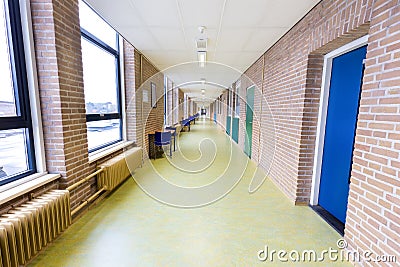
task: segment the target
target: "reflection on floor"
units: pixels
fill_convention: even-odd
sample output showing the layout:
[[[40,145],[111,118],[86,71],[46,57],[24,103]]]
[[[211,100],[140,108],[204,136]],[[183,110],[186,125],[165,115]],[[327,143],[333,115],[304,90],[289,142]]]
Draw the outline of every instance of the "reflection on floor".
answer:
[[[227,136],[210,121],[201,120],[187,133],[182,133],[179,140],[181,154],[175,152],[171,161],[166,158],[148,161],[143,168],[136,170],[134,176],[141,183],[148,177],[154,177],[156,173],[171,183],[184,187],[199,188],[212,184],[231,167],[234,179],[242,177],[239,182],[228,195],[213,203],[196,208],[178,208],[158,202],[157,198],[163,200],[165,196],[148,196],[131,177],[109,197],[84,215],[32,262],[31,266],[257,266],[274,266],[282,264],[294,266],[311,265],[317,266],[342,265],[351,265],[342,261],[332,262],[326,253],[324,262],[293,262],[290,258],[296,258],[296,252],[282,256],[290,262],[281,262],[272,250],[298,251],[301,258],[303,250],[315,250],[319,258],[322,251],[330,248],[337,249],[336,243],[340,236],[308,207],[294,207],[268,178],[255,194],[248,194],[248,187],[257,166],[247,160],[236,144],[232,144]],[[257,258],[260,250],[265,250],[267,245],[269,257],[264,263]],[[229,164],[238,159],[246,164],[245,168],[240,164]],[[271,263],[271,252],[274,259]]]

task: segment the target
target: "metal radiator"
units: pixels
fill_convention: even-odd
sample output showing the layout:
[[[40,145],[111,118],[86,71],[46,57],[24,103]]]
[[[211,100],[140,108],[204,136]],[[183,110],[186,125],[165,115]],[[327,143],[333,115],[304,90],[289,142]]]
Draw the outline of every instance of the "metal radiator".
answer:
[[[24,265],[44,247],[55,238],[71,224],[70,195],[68,190],[52,190],[44,194],[11,210],[6,214],[0,215],[0,251],[1,255],[0,262],[0,266],[19,266]]]
[[[100,173],[97,182],[98,190],[105,187],[109,192],[115,188],[131,175],[131,171],[142,165],[142,147],[134,147],[119,155],[99,165],[99,168],[102,168],[104,171]]]

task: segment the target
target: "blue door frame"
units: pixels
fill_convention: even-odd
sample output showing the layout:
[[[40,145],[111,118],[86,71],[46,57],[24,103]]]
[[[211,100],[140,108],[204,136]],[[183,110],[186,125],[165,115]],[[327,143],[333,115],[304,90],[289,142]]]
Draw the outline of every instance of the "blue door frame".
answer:
[[[343,223],[345,223],[346,217],[348,195],[354,143],[358,112],[363,73],[363,61],[366,55],[366,46],[363,46],[333,59],[329,92],[329,97],[326,121],[319,192],[318,204]]]

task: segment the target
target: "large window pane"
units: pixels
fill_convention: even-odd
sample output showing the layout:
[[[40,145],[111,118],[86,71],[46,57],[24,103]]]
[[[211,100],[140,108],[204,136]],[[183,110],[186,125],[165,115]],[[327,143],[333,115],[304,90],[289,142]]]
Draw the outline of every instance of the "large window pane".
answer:
[[[112,48],[117,49],[117,35],[114,29],[107,24],[102,18],[95,14],[93,10],[85,3],[82,1],[80,1],[79,9],[80,23],[81,27],[92,34],[99,39],[104,42]]]
[[[120,122],[119,118],[114,120],[107,120],[95,121],[87,122],[87,126],[88,130],[87,134],[88,138],[88,145],[90,151],[96,148],[104,146],[104,145],[112,143],[121,139],[120,126]]]
[[[117,79],[116,75],[116,61],[115,56],[102,49],[83,38],[82,39],[82,48],[83,68],[84,84],[86,107],[86,114],[93,114],[102,113],[100,114],[114,113],[118,112],[118,98],[116,86]]]
[[[20,12],[19,1],[7,0],[0,0],[0,185],[8,183],[27,176],[36,172],[36,167],[32,123],[30,111],[29,92],[26,67]]]
[[[6,25],[6,21],[4,1],[1,1],[0,4],[0,63],[0,76],[1,74],[0,83],[0,116],[4,117],[9,116],[16,116],[17,114],[15,102],[13,81],[12,76],[12,70],[11,66],[9,46],[7,29]]]
[[[89,7],[82,1],[80,3],[80,18],[81,22],[83,74],[85,97],[88,145],[89,153],[122,140],[122,122],[119,81],[119,63],[118,34],[100,17]]]
[[[26,129],[13,129],[11,130],[6,130],[0,131],[0,182],[11,176],[21,173],[28,170],[29,168],[27,160]]]

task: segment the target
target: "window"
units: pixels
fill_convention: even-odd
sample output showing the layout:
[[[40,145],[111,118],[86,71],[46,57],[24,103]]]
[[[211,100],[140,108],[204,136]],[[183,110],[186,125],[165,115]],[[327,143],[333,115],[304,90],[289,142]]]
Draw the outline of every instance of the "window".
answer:
[[[85,3],[81,0],[79,13],[80,15],[83,70],[84,87],[86,108],[88,146],[90,152],[106,147],[122,140],[122,114],[120,87],[119,52],[119,36],[116,31],[112,28]]]
[[[4,0],[0,0],[0,71],[1,75],[0,82],[0,185],[11,182],[36,172],[35,153],[34,149],[32,123],[30,111],[29,92],[26,69],[22,29],[19,5],[19,1]]]

